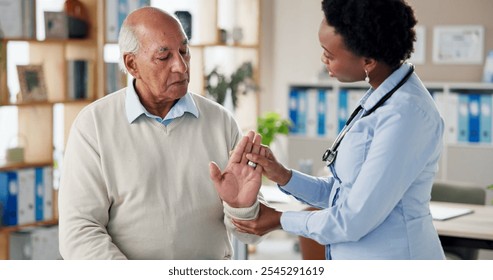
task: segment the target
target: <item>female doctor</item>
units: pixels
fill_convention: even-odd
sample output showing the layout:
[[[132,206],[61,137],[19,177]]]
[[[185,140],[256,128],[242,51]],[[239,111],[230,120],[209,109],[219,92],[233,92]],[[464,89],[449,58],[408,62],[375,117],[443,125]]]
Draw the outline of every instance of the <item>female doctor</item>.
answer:
[[[263,146],[259,152],[244,151],[251,168],[261,168],[265,176],[277,183],[282,191],[321,210],[315,211],[281,212],[261,204],[260,212],[255,220],[234,220],[235,227],[240,231],[262,235],[279,228],[291,233],[310,238],[326,246],[326,259],[444,259],[444,254],[430,214],[429,205],[432,183],[438,168],[444,125],[431,96],[414,71],[414,67],[406,62],[413,50],[416,20],[412,8],[403,0],[322,0],[324,16],[319,29],[319,40],[323,50],[322,59],[330,75],[343,82],[367,81],[370,87],[332,146],[327,150],[323,157],[332,173],[330,177],[314,177],[283,167],[268,148]],[[227,188],[219,189],[221,197],[226,197]],[[243,187],[235,184],[229,190]]]

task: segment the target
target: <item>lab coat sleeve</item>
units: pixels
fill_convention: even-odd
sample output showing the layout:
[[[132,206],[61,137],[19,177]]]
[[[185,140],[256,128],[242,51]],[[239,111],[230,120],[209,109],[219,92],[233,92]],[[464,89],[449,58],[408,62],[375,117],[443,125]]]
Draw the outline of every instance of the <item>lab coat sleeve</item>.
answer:
[[[315,177],[300,172],[296,170],[292,170],[292,176],[289,182],[285,186],[279,187],[281,191],[294,197],[298,200],[302,202],[318,208],[327,208],[329,205],[329,196],[334,185],[338,185],[338,182],[332,176],[326,177]]]

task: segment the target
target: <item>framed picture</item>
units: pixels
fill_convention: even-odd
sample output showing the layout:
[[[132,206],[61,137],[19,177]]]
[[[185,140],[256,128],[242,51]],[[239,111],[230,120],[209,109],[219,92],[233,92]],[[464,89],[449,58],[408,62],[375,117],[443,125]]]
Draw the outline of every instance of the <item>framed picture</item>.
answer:
[[[433,62],[439,64],[483,64],[484,34],[484,27],[477,25],[465,25],[463,26],[437,26],[434,28],[433,55]]]
[[[43,101],[47,100],[47,95],[44,77],[43,69],[42,65],[17,65],[17,68],[21,93],[21,102],[39,101]]]
[[[68,23],[66,14],[63,12],[56,12],[44,11],[45,26],[46,38],[64,39],[68,38]]]

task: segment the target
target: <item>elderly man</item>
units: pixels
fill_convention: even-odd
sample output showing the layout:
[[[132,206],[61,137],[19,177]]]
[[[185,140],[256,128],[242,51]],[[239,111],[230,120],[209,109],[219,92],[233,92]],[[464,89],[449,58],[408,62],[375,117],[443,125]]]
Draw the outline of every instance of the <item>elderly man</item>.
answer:
[[[241,133],[235,120],[221,106],[198,95],[188,92],[190,55],[188,40],[179,22],[175,17],[157,8],[145,7],[132,12],[125,21],[120,32],[121,68],[133,76],[131,85],[96,101],[82,110],[73,124],[66,149],[59,198],[60,252],[65,259],[228,259],[232,258],[231,233],[247,244],[258,242],[260,237],[238,232],[231,223],[231,219],[253,219],[258,215],[259,205],[257,200],[242,201],[236,197],[228,203],[222,201],[213,185],[207,165],[213,160],[214,180],[217,188],[226,188],[232,183],[226,179],[230,173],[244,185],[258,186],[262,169],[248,166],[243,152],[252,151],[252,144],[261,141],[250,133],[241,140]],[[238,147],[228,163],[229,153],[238,143]],[[227,167],[222,176],[217,166]]]

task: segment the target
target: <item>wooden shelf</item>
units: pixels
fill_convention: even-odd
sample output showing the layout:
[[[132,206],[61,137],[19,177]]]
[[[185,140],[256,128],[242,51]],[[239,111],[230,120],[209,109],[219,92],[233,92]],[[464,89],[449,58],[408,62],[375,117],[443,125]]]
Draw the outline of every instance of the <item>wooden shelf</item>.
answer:
[[[6,171],[20,169],[29,168],[33,168],[47,166],[52,166],[54,162],[50,161],[44,161],[42,162],[28,162],[10,163],[0,164],[0,171]]]
[[[51,220],[41,221],[33,223],[26,224],[13,226],[6,226],[0,227],[0,234],[7,232],[12,232],[21,230],[25,228],[31,227],[46,226],[57,225],[58,223],[58,219],[53,219]]]

